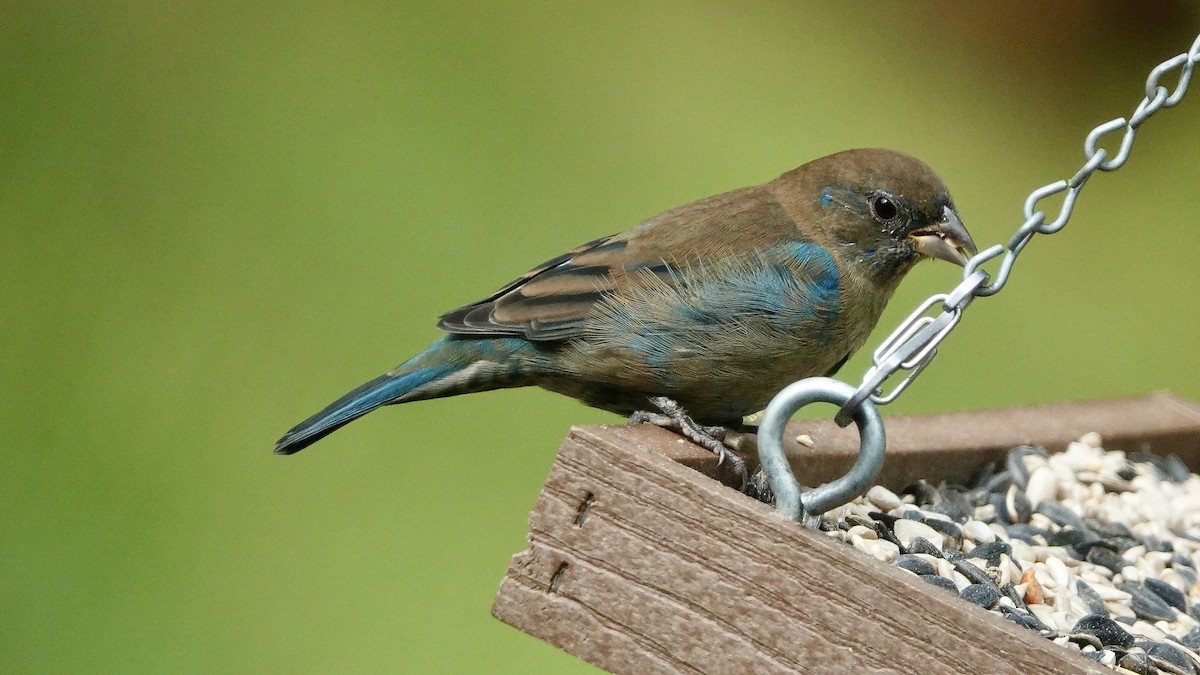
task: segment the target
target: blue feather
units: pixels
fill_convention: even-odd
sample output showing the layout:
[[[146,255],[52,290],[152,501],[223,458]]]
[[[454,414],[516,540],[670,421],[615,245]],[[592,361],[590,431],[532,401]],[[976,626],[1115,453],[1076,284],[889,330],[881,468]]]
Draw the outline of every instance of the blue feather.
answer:
[[[279,454],[295,453],[354,420],[382,406],[411,401],[442,397],[489,389],[521,385],[519,365],[537,355],[530,342],[512,338],[478,338],[449,335],[438,340],[425,350],[391,371],[356,388],[287,432],[277,443],[275,452]]]
[[[742,416],[761,408],[787,383],[801,377],[831,373],[864,343],[901,278],[924,256],[914,235],[940,234],[940,246],[973,253],[974,245],[955,213],[946,187],[926,165],[903,154],[867,148],[818,159],[765,184],[732,191],[666,211],[625,232],[591,241],[537,266],[483,299],[443,314],[438,326],[451,333],[397,368],[356,389],[288,432],[277,444],[277,453],[292,453],[380,406],[498,388],[536,385],[623,415],[646,409],[651,397],[666,396],[682,406],[695,420],[708,424],[739,424]],[[885,194],[903,217],[881,218],[875,207]],[[955,261],[947,250],[936,256]]]

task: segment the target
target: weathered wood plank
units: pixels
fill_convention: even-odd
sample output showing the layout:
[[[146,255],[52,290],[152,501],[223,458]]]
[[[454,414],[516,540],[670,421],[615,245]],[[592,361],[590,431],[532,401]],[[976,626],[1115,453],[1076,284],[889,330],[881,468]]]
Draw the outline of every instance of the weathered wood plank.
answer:
[[[778,517],[773,510],[688,467],[720,472],[710,454],[659,428],[614,426],[574,428],[565,440],[530,519],[529,549],[514,557],[492,611],[498,618],[607,670],[620,673],[725,672],[1103,673],[1109,671],[1034,634],[822,535]],[[1000,458],[1011,445],[1034,443],[1057,449],[1086,431],[1101,431],[1107,447],[1177,452],[1193,467],[1200,449],[1200,408],[1173,396],[1159,394],[1135,399],[958,414],[888,418],[889,457],[884,482],[900,486],[917,477],[959,480],[988,458]],[[806,433],[815,440],[811,449],[792,444],[790,455],[799,475],[825,481],[853,459],[858,439],[830,423],[804,421],[792,424],[789,434]]]
[[[1030,443],[1058,452],[1087,432],[1097,432],[1103,437],[1105,450],[1152,451],[1162,455],[1175,453],[1193,470],[1200,468],[1200,406],[1166,391],[1143,396],[953,413],[886,417],[887,461],[878,482],[896,491],[918,479],[961,483],[986,462],[1003,461],[1009,448]],[[841,429],[829,419],[795,420],[788,425],[783,447],[798,478],[806,485],[820,485],[846,473],[858,453],[858,436],[855,428]],[[664,435],[641,439],[642,447],[651,447],[705,473],[732,484],[733,476],[716,465],[715,457],[701,449]],[[758,466],[751,435],[744,442],[746,460],[752,466]],[[801,445],[794,440],[803,433],[813,440],[811,448]],[[615,427],[603,427],[625,440],[631,436]]]

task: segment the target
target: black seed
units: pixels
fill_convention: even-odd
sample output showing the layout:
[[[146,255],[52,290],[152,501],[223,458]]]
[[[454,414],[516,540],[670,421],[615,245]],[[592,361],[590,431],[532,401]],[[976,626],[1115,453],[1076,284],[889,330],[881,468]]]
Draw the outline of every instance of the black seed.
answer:
[[[1087,528],[1103,538],[1109,539],[1117,537],[1122,537],[1136,539],[1136,537],[1124,524],[1117,522],[1108,523],[1092,519],[1086,519],[1085,524]]]
[[[1094,536],[1089,536],[1071,546],[1077,559],[1085,559],[1088,552],[1095,547],[1102,547],[1113,551],[1118,552],[1111,542]]]
[[[994,584],[984,584],[976,583],[967,586],[960,593],[960,597],[967,601],[982,607],[989,609],[995,605],[1000,599],[1000,593]]]
[[[1084,543],[1099,541],[1099,538],[1086,529],[1065,528],[1055,532],[1049,533],[1046,537],[1047,544],[1051,546],[1061,546],[1074,548]]]
[[[1181,483],[1185,482],[1191,477],[1192,473],[1183,461],[1176,455],[1172,453],[1166,457],[1165,462],[1169,479],[1177,483]]]
[[[1165,662],[1185,673],[1196,673],[1195,669],[1187,655],[1177,647],[1166,642],[1147,641],[1147,645],[1143,647],[1152,660]]]
[[[892,529],[885,522],[877,522],[873,525],[877,535],[880,539],[888,541],[897,546],[901,553],[908,553],[907,549],[894,533]]]
[[[1012,525],[1007,516],[1005,503],[1006,501],[1004,493],[998,493],[996,494],[991,494],[988,499],[988,503],[992,506],[995,514],[995,521],[1003,525]]]
[[[905,554],[897,557],[893,564],[896,566],[918,575],[936,575],[937,571],[933,564],[921,557],[909,554]]]
[[[910,542],[908,549],[909,553],[916,554],[918,553],[932,555],[939,558],[944,557],[943,552],[935,545],[924,537],[917,536],[913,538]]]
[[[1012,553],[1011,545],[999,540],[974,547],[968,557],[985,560],[988,566],[996,566],[999,564],[1001,555],[1006,554],[1011,557]]]
[[[990,494],[999,494],[1005,492],[1013,482],[1011,474],[1007,471],[1002,471],[991,477],[983,486],[986,491]]]
[[[1076,579],[1076,590],[1080,599],[1086,604],[1090,613],[1104,617],[1108,617],[1109,613],[1107,607],[1096,591],[1088,584],[1081,579]]]
[[[1134,644],[1134,637],[1117,623],[1106,616],[1095,614],[1090,614],[1081,618],[1072,629],[1072,633],[1085,633],[1093,636],[1099,640],[1102,645],[1128,649]]]
[[[1149,453],[1141,452],[1133,452],[1128,455],[1129,460],[1136,463],[1147,464],[1152,467],[1157,476],[1161,480],[1169,480],[1170,471],[1165,460],[1161,457]]]
[[[1164,552],[1174,553],[1174,546],[1172,542],[1158,539],[1158,538],[1152,536],[1148,536],[1142,542],[1145,546],[1147,551]]]
[[[1190,588],[1197,584],[1197,575],[1196,571],[1188,567],[1175,567],[1174,570],[1178,575],[1184,579],[1185,587]]]
[[[1178,638],[1180,643],[1194,651],[1200,647],[1200,626],[1193,626],[1189,632]]]
[[[1006,513],[1010,523],[1023,523],[1028,521],[1032,513],[1032,506],[1024,491],[1012,486],[1006,495]]]
[[[1016,589],[1014,583],[1010,583],[1001,588],[1002,594],[1010,599],[1017,608],[1027,609],[1027,606],[1024,600],[1023,594]]]
[[[1073,547],[1077,544],[1087,539],[1089,535],[1086,531],[1073,528],[1069,528],[1047,533],[1044,538],[1047,546],[1058,546]]]
[[[1147,654],[1139,651],[1140,652],[1128,652],[1118,660],[1117,665],[1138,675],[1156,675],[1157,671]]]
[[[981,584],[990,585],[994,588],[995,584],[985,571],[981,569],[977,566],[965,560],[954,561],[954,568],[965,577],[973,584]]]
[[[770,505],[774,505],[774,495],[769,486],[767,475],[765,471],[761,468],[750,477],[746,490],[747,495],[763,503]]]
[[[964,522],[974,515],[974,508],[967,496],[961,491],[952,487],[946,487],[941,494],[941,499],[930,506],[930,510],[947,516],[956,522]]]
[[[901,517],[877,511],[872,511],[868,513],[868,517],[875,522],[881,522],[886,524],[890,527],[894,527],[895,522],[901,519]],[[872,526],[869,523],[868,526]]]
[[[1105,546],[1112,549],[1120,555],[1123,555],[1129,549],[1142,543],[1141,541],[1135,538],[1118,537],[1104,539]]]
[[[962,537],[962,530],[958,525],[939,518],[926,518],[923,522],[932,529],[953,539],[960,543]]]
[[[1186,567],[1194,570],[1195,566],[1194,562],[1190,556],[1181,553],[1177,553],[1171,557],[1170,565],[1177,569],[1181,567]]]
[[[1025,610],[1011,608],[1004,605],[999,605],[998,608],[1005,618],[1026,628],[1040,631],[1049,629],[1037,619],[1035,615]]]
[[[1022,490],[1026,489],[1030,473],[1022,459],[1028,456],[1036,456],[1044,459],[1048,457],[1044,449],[1033,446],[1017,446],[1008,452],[1006,463],[1006,469],[1012,477],[1012,481]]]
[[[1085,558],[1088,562],[1102,566],[1110,570],[1115,574],[1119,573],[1126,564],[1124,560],[1117,554],[1111,550],[1103,547],[1093,547],[1088,552]]]
[[[1116,475],[1123,480],[1130,481],[1138,475],[1137,472],[1136,467],[1129,463],[1125,463],[1121,468],[1117,470]]]
[[[1035,511],[1044,515],[1053,522],[1061,527],[1082,530],[1088,529],[1081,518],[1074,512],[1068,508],[1056,502],[1049,500],[1044,500],[1035,506]]]
[[[1130,604],[1130,608],[1137,617],[1150,621],[1170,621],[1175,619],[1176,610],[1166,603],[1155,593],[1140,585],[1131,583],[1124,583],[1119,586],[1120,590],[1130,593],[1132,597]]]
[[[963,493],[963,496],[969,504],[975,507],[981,506],[987,503],[987,498],[989,494],[985,488],[981,487],[973,488]]]
[[[934,585],[945,589],[957,594],[957,586],[950,580],[935,574],[936,575],[920,575],[920,578]]]
[[[875,521],[868,518],[864,518],[858,515],[850,514],[845,517],[845,522],[852,526],[861,526],[873,529],[875,525]]]
[[[924,480],[920,480],[915,483],[910,485],[903,490],[901,494],[911,494],[914,498],[917,505],[922,506],[934,503],[940,499],[940,495],[934,487]]]
[[[1007,531],[1010,539],[1014,538],[1019,539],[1031,545],[1048,545],[1045,537],[1048,533],[1044,530],[1027,524],[1013,524]]]
[[[982,464],[974,471],[968,481],[968,485],[974,490],[978,489],[983,485],[996,473],[997,467],[997,462],[993,461],[989,461]]]
[[[1186,612],[1187,610],[1186,598],[1184,594],[1173,586],[1163,581],[1153,578],[1149,578],[1145,580],[1144,585],[1147,589],[1155,594],[1167,604],[1181,611]]]

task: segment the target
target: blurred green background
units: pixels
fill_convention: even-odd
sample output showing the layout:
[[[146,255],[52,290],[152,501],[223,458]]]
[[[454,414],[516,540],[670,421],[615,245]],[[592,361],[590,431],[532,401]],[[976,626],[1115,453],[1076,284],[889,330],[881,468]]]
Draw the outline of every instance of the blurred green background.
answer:
[[[385,409],[293,458],[270,454],[279,434],[343,392],[400,362],[435,338],[438,313],[478,298],[549,256],[683,202],[769,178],[812,158],[849,147],[886,146],[916,154],[943,175],[980,247],[1008,240],[1029,190],[1075,172],[1088,129],[1134,110],[1151,67],[1188,47],[1200,24],[1194,3],[1073,2],[1055,5],[831,4],[690,2],[346,3],[313,0],[285,7],[254,3],[12,2],[0,4],[0,392],[0,672],[584,672],[590,667],[490,618],[490,604],[512,554],[523,548],[527,514],[567,427],[617,419],[540,390],[514,390]],[[1031,242],[1004,293],[976,303],[923,378],[886,413],[950,410],[1140,393],[1166,388],[1200,399],[1200,287],[1194,269],[1200,238],[1200,90],[1145,125],[1127,167],[1092,179],[1067,230]],[[929,263],[909,277],[882,320],[873,345],[926,295],[952,287],[959,271]],[[864,352],[841,372],[856,382],[868,363]]]

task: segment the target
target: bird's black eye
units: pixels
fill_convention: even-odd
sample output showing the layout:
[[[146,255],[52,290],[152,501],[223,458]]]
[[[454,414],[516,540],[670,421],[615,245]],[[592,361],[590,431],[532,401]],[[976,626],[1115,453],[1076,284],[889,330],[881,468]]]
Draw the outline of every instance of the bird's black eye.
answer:
[[[885,195],[875,195],[870,198],[869,204],[873,215],[880,221],[889,221],[897,217],[898,213],[898,208],[894,200]]]

